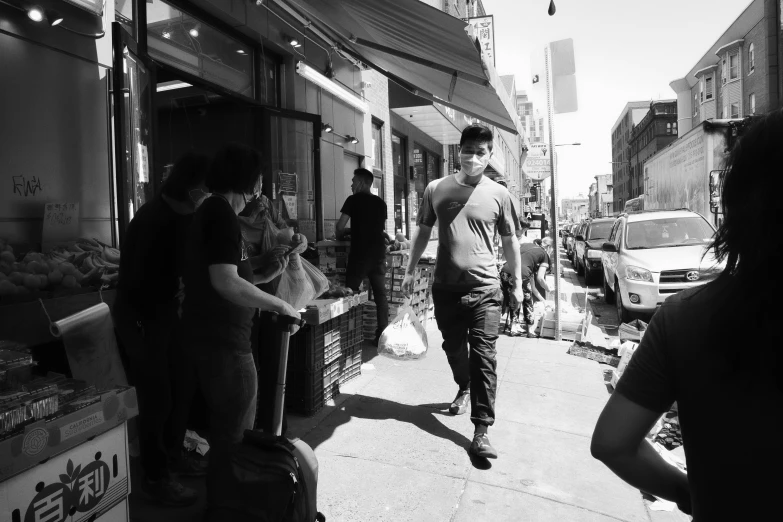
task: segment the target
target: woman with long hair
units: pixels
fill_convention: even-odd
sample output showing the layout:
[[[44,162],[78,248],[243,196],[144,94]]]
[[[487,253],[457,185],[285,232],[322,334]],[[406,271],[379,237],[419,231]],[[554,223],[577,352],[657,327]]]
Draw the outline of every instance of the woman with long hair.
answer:
[[[781,388],[781,350],[775,347],[781,332],[779,258],[769,241],[780,229],[781,168],[783,164],[783,112],[775,111],[754,122],[738,139],[729,156],[723,186],[722,207],[724,219],[710,247],[718,261],[725,261],[725,268],[718,279],[694,289],[680,292],[666,300],[654,317],[598,421],[592,440],[591,452],[622,479],[645,492],[675,503],[698,522],[718,520],[771,520],[779,516],[778,496],[783,487],[783,451],[779,432],[783,415],[783,392]],[[688,473],[668,464],[644,438],[659,418],[677,402]]]

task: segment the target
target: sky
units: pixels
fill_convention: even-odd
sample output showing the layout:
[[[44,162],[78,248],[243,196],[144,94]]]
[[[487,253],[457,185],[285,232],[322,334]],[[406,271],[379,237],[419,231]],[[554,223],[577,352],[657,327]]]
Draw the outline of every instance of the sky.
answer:
[[[557,12],[551,18],[547,12],[550,0],[482,0],[486,13],[494,15],[496,68],[500,75],[516,75],[517,90],[531,91],[530,66],[532,52],[543,50],[548,42],[569,38],[574,39],[579,110],[575,113],[555,115],[555,144],[580,142],[581,146],[557,147],[559,198],[573,197],[580,193],[586,196],[595,175],[611,173],[611,129],[628,101],[643,100],[675,99],[676,95],[669,85],[671,81],[684,77],[752,0],[658,0],[651,2],[640,0],[555,0]],[[545,103],[536,106],[545,117]]]

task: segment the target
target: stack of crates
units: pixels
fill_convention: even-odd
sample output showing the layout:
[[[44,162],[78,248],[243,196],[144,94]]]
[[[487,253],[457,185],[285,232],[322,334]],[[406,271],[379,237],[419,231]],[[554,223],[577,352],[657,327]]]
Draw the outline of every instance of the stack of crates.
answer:
[[[360,375],[362,355],[362,306],[356,306],[342,314],[319,325],[306,325],[298,333],[291,337],[287,372],[286,405],[291,410],[308,415],[312,415],[321,409],[327,401],[338,395],[340,385]]]
[[[318,265],[319,270],[324,273],[332,284],[345,287],[348,256],[350,249],[350,241],[321,241],[316,244],[319,256]]]
[[[385,277],[385,289],[387,300],[389,304],[389,321],[393,320],[404,303],[405,299],[401,288],[410,255],[406,250],[401,252],[394,252],[387,255],[387,265]],[[425,327],[431,307],[431,291],[434,269],[433,265],[420,263],[417,267],[414,276],[413,292],[411,296],[411,305],[420,321]],[[369,300],[364,306],[364,339],[374,339],[377,322],[377,309],[374,302],[374,297],[370,290]]]

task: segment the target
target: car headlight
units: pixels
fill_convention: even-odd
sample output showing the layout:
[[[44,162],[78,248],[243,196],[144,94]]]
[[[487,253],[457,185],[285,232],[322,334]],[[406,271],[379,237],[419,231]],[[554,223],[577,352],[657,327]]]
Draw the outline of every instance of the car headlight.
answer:
[[[600,259],[601,257],[601,252],[603,251],[592,249],[591,249],[587,251],[587,258],[590,259]]]
[[[651,271],[642,268],[631,266],[626,266],[626,278],[630,280],[636,280],[650,282],[654,282]]]

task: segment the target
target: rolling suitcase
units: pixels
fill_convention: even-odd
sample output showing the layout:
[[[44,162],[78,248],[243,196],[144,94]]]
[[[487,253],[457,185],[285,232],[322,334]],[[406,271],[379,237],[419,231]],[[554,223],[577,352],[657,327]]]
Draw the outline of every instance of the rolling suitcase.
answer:
[[[278,378],[274,401],[273,434],[246,429],[243,441],[233,448],[231,456],[219,467],[219,485],[218,504],[210,506],[205,519],[210,522],[325,522],[325,517],[316,510],[318,463],[312,448],[300,439],[290,440],[282,436],[282,426],[290,332],[290,326],[304,323],[292,317],[276,315],[272,321],[276,328],[275,338],[281,351],[278,370]]]

